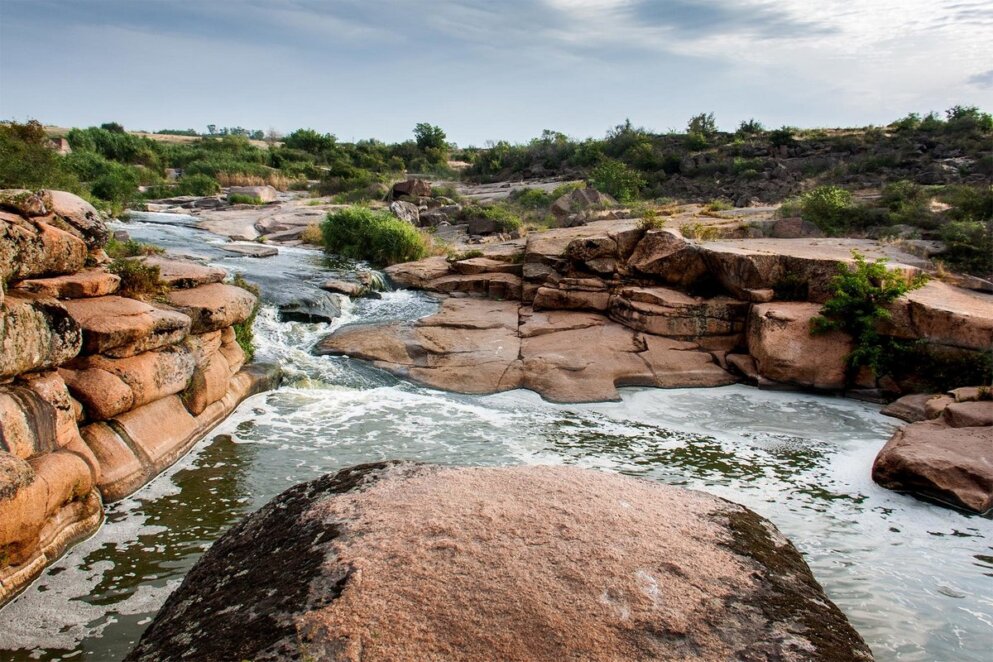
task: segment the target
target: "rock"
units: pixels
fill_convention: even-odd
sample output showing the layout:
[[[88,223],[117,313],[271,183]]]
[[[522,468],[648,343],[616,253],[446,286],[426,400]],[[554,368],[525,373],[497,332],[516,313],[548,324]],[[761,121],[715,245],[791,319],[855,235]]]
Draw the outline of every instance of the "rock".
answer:
[[[924,287],[910,292],[890,306],[891,320],[884,325],[883,331],[895,337],[914,340],[925,339],[932,344],[983,352],[988,352],[993,345],[993,295],[961,289],[932,279]]]
[[[430,283],[436,279],[450,274],[450,265],[444,256],[434,256],[419,261],[399,264],[388,267],[384,270],[385,275],[398,287],[420,289],[428,289]]]
[[[610,294],[606,289],[598,291],[594,290],[541,287],[537,290],[532,302],[533,308],[537,310],[587,310],[604,312],[609,308]]]
[[[214,283],[186,290],[175,290],[166,295],[169,304],[187,315],[192,321],[190,332],[196,334],[213,331],[245,321],[251,314],[257,302],[255,295],[240,287],[219,283]]]
[[[924,415],[926,420],[931,420],[937,418],[942,415],[947,406],[955,402],[954,398],[944,395],[932,397],[925,401],[924,406]]]
[[[82,458],[70,452],[52,452],[26,462],[12,457],[0,451],[0,507],[5,515],[0,518],[0,549],[4,550],[0,564],[0,604],[5,604],[33,581],[44,569],[48,563],[60,557],[69,545],[92,534],[101,525],[103,512],[99,495],[94,488],[89,468]]]
[[[957,402],[948,405],[942,413],[944,421],[953,428],[986,426],[993,426],[993,401],[981,401]]]
[[[392,197],[397,198],[401,196],[424,197],[431,197],[431,185],[425,180],[414,178],[410,178],[405,181],[396,183],[392,186],[391,193]]]
[[[84,240],[87,246],[92,249],[102,247],[106,242],[109,236],[109,231],[101,215],[90,203],[76,195],[65,191],[46,190],[41,192],[45,199],[47,209],[54,218],[51,224],[57,225]]]
[[[920,497],[980,513],[987,513],[993,506],[993,427],[949,427],[943,420],[913,423],[898,430],[876,457],[872,471],[872,479],[885,488],[907,492]]]
[[[465,275],[474,275],[488,273],[506,273],[521,276],[522,272],[522,265],[518,263],[511,263],[486,257],[475,257],[452,262],[450,267],[452,271]]]
[[[134,394],[131,388],[118,376],[108,371],[97,368],[80,369],[60,368],[59,373],[67,385],[70,393],[83,406],[87,419],[95,421],[106,420],[134,408]]]
[[[559,311],[539,312],[521,308],[517,303],[474,299],[446,299],[438,313],[411,324],[343,327],[320,342],[314,353],[347,356],[372,361],[374,365],[402,377],[436,388],[464,393],[486,394],[523,387],[533,389],[548,400],[564,402],[618,400],[617,386],[709,386],[733,383],[734,378],[714,364],[712,358],[694,344],[642,336],[593,313]]]
[[[990,399],[990,387],[959,387],[948,392],[948,395],[952,397],[956,402],[964,402],[987,399],[986,400]]]
[[[478,295],[500,300],[512,300],[519,301],[521,297],[521,278],[511,273],[485,273],[470,275],[456,275],[446,276],[431,281],[429,287],[434,291],[449,293],[459,292]]]
[[[203,360],[198,362],[192,374],[188,385],[181,395],[181,399],[189,412],[195,416],[199,415],[210,405],[222,399],[226,393],[231,375],[230,367],[223,354],[218,351],[209,355]]]
[[[628,267],[639,273],[656,277],[664,283],[686,287],[693,285],[705,275],[707,269],[697,247],[689,243],[677,233],[671,230],[648,230],[636,246],[627,263]]]
[[[825,236],[823,232],[815,225],[798,217],[778,219],[772,226],[769,236],[776,238],[792,239],[803,238],[820,238]]]
[[[102,356],[91,356],[75,360],[71,368],[84,372],[95,368],[120,378],[133,393],[132,407],[138,407],[180,392],[186,388],[194,372],[196,362],[190,350],[181,344],[143,353],[132,357],[116,359]],[[81,402],[92,402],[100,398],[99,394],[87,391],[106,381],[85,382],[75,379],[73,391]]]
[[[220,245],[221,249],[228,252],[254,258],[262,258],[277,256],[280,251],[275,247],[260,243],[254,242],[247,242],[243,243],[235,242]]]
[[[457,468],[381,463],[354,467],[293,487],[225,534],[204,554],[163,607],[126,660],[209,659],[434,660],[584,660],[685,659],[747,659],[872,660],[868,647],[818,585],[797,550],[770,523],[747,509],[709,495],[623,476],[567,467]],[[251,563],[255,557],[279,558],[278,564]]]
[[[207,266],[184,260],[173,259],[155,256],[147,256],[138,259],[148,266],[159,268],[160,280],[172,289],[187,289],[209,284],[222,282],[228,273],[223,269]]]
[[[0,211],[0,282],[36,277],[56,276],[75,273],[83,269],[87,255],[87,247],[83,240],[65,231],[35,219],[28,221],[16,215]]]
[[[88,299],[72,300],[63,302],[69,314],[82,329],[83,349],[86,353],[95,354],[99,353],[118,358],[133,356],[142,352],[179,342],[190,332],[191,319],[187,315],[171,310],[165,310],[136,300],[114,296],[107,296]]]
[[[329,292],[342,294],[349,297],[362,297],[366,292],[367,288],[359,283],[349,282],[337,279],[330,279],[321,284],[321,289]]]
[[[850,338],[839,330],[811,335],[811,320],[820,314],[820,306],[816,304],[788,302],[753,304],[748,323],[748,348],[762,376],[775,381],[828,390],[842,390],[846,384],[846,358],[853,348]]]
[[[301,287],[301,282],[286,279],[284,287],[269,287],[263,291],[263,300],[273,304],[278,308],[280,321],[294,321],[310,323],[330,323],[342,314],[337,295],[312,287]]]
[[[103,296],[115,293],[120,285],[120,277],[116,275],[100,269],[87,269],[74,274],[40,279],[29,279],[18,282],[13,288],[46,297],[61,299],[71,299]]]
[[[701,243],[698,247],[709,271],[729,293],[748,301],[748,291],[774,289],[789,281],[805,283],[807,287],[807,299],[816,302],[825,302],[833,292],[832,280],[837,273],[839,263],[853,264],[852,250],[858,251],[871,260],[880,257],[890,259],[886,268],[899,271],[909,278],[920,272],[927,262],[892,247],[868,240],[848,239],[746,239],[742,240],[713,241]]]
[[[575,189],[560,197],[552,203],[550,210],[553,215],[561,221],[566,219],[570,216],[594,208],[605,208],[617,206],[617,202],[609,195],[592,188]]]
[[[748,304],[728,297],[716,297],[708,299],[690,296],[669,288],[624,287],[610,298],[610,318],[631,328],[656,335],[685,339],[698,339],[705,336],[721,336],[740,335],[744,331]]]
[[[54,368],[77,355],[83,342],[83,336],[79,325],[63,305],[51,299],[21,296],[11,293],[0,306],[0,379],[10,378],[23,373]]]
[[[390,212],[399,219],[404,221],[416,227],[420,227],[420,213],[417,206],[409,202],[396,200],[390,203],[389,208]]]
[[[30,389],[14,386],[0,387],[0,451],[4,451],[18,458],[26,460],[58,449],[57,438],[57,420],[55,408],[37,393]]]
[[[933,398],[938,397],[934,394],[913,394],[904,396],[884,407],[880,412],[884,415],[891,416],[902,420],[906,422],[911,423],[928,420],[925,407],[927,402]]]
[[[116,501],[132,493],[179,459],[215,425],[225,418],[245,398],[277,386],[280,378],[279,366],[256,365],[240,371],[230,379],[226,393],[221,399],[207,406],[201,414],[194,416],[186,409],[179,395],[167,396],[118,416],[107,422],[96,422],[85,426],[79,431],[101,467],[99,488],[105,502]]]
[[[15,214],[29,218],[47,215],[50,211],[46,205],[46,197],[42,194],[23,189],[2,189],[0,193],[0,209],[9,211]]]
[[[235,195],[252,197],[264,203],[274,202],[278,196],[278,191],[272,186],[267,185],[265,186],[233,186],[228,189],[228,199]]]
[[[15,383],[32,391],[52,407],[55,417],[55,448],[63,448],[78,436],[75,412],[71,398],[65,383],[56,371],[51,371],[32,373],[20,376]]]

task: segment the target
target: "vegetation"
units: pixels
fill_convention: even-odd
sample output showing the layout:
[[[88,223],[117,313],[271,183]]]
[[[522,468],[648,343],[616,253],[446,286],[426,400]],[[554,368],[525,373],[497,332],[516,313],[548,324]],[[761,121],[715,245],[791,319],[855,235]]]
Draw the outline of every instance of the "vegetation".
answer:
[[[909,291],[923,286],[928,278],[922,274],[908,281],[900,272],[888,270],[884,258],[870,262],[860,253],[853,251],[854,265],[850,267],[844,264],[839,265],[839,273],[833,279],[834,294],[822,307],[820,316],[813,318],[812,333],[821,333],[832,330],[841,330],[853,338],[854,348],[846,359],[849,384],[853,380],[859,368],[866,367],[879,374],[882,367],[887,363],[888,355],[894,353],[896,341],[883,337],[878,330],[879,324],[891,317],[887,306]]]
[[[244,353],[246,362],[251,362],[254,358],[256,349],[254,339],[254,325],[260,306],[260,290],[257,285],[246,280],[241,274],[237,273],[232,280],[232,284],[253,294],[256,298],[256,302],[251,313],[245,321],[233,325],[236,340]]]
[[[245,194],[228,194],[228,201],[234,204],[263,205],[266,204],[260,197]]]
[[[104,247],[105,252],[112,258],[125,258],[161,254],[165,251],[160,247],[144,243],[131,239],[124,241],[111,237],[107,242]]]
[[[109,264],[106,270],[119,276],[120,280],[119,292],[122,296],[144,300],[161,297],[167,293],[169,288],[161,279],[160,267],[153,265],[148,265],[135,258],[119,257]]]
[[[590,173],[590,183],[599,191],[610,194],[620,202],[629,202],[637,198],[639,191],[645,184],[645,180],[637,171],[620,161],[607,159],[601,162]]]
[[[396,218],[387,212],[374,210],[364,207],[355,207],[329,213],[321,227],[325,251],[353,259],[365,260],[377,266],[381,266],[421,259],[428,254],[428,245],[424,235],[407,223]]]

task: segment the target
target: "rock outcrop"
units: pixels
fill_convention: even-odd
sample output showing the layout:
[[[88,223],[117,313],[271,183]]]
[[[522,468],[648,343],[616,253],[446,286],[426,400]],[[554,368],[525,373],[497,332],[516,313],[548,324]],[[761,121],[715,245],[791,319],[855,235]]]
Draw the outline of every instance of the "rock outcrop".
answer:
[[[982,399],[988,391],[979,388],[957,389],[946,396],[932,395],[900,399],[885,412],[914,422],[898,430],[876,456],[872,472],[873,479],[884,487],[913,494],[919,497],[979,513],[993,511],[993,399]]]
[[[695,343],[643,334],[612,322],[603,315],[580,311],[536,311],[517,302],[470,299],[445,299],[438,313],[409,324],[344,327],[322,341],[314,351],[319,354],[346,355],[370,361],[392,373],[432,387],[464,393],[486,394],[519,388],[528,388],[555,402],[587,402],[619,399],[617,386],[689,387],[726,385],[736,380]]]
[[[99,263],[107,231],[96,210],[74,195],[58,191],[27,192],[0,192],[0,227],[0,256],[1,292],[8,292],[0,301],[0,605],[10,599],[74,541],[91,533],[102,522],[103,504],[129,495],[186,453],[192,445],[248,395],[274,386],[279,380],[278,368],[247,365],[232,326],[245,320],[252,312],[256,297],[242,289],[221,283],[224,271],[155,256],[140,259],[159,269],[164,283],[172,288],[167,299],[147,302],[117,295],[120,277],[88,264]]]
[[[840,391],[846,389],[846,358],[852,350],[852,340],[841,332],[812,334],[810,324],[831,292],[839,264],[852,264],[854,249],[871,259],[888,258],[888,267],[912,278],[928,265],[919,258],[879,242],[850,239],[747,239],[699,242],[687,239],[676,229],[642,227],[636,220],[596,221],[582,226],[532,233],[522,240],[484,245],[462,259],[437,257],[387,268],[386,273],[399,285],[454,296],[469,296],[518,302],[536,312],[561,313],[568,311],[597,313],[643,337],[690,343],[746,380],[767,387]],[[893,338],[920,341],[931,351],[978,359],[993,346],[993,296],[962,289],[934,280],[891,305],[891,319],[881,324],[880,332]],[[901,386],[891,380],[881,384],[873,374],[861,374],[855,381],[863,397],[881,400],[885,394],[899,395]],[[609,355],[613,348],[588,345],[560,346],[560,352],[579,362],[594,351]],[[357,332],[342,330],[334,350],[350,353],[344,337],[360,338]],[[605,336],[618,341],[622,355],[630,335],[618,329]],[[658,384],[687,385],[676,372],[667,378],[656,372]],[[617,383],[644,383],[651,380],[624,377],[629,371],[620,369]],[[458,379],[447,385],[436,378],[425,382],[459,390]],[[416,333],[405,337],[416,354],[420,343]],[[515,383],[512,370],[501,380]],[[488,391],[496,387],[491,380],[483,390]],[[593,389],[589,393],[613,391]]]
[[[770,523],[745,508],[709,495],[618,475],[566,467],[454,468],[388,463],[353,467],[292,488],[229,531],[206,552],[167,602],[126,660],[260,659],[385,660],[718,660],[737,659],[872,660],[868,647],[818,585],[797,550]]]

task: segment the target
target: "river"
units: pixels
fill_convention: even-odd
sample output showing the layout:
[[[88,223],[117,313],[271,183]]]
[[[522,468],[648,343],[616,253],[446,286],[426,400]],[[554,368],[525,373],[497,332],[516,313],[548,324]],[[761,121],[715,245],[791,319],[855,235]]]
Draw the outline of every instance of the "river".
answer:
[[[872,459],[897,425],[874,406],[851,400],[733,386],[713,389],[623,389],[621,402],[577,405],[554,405],[525,390],[483,397],[446,393],[418,387],[348,358],[312,356],[310,347],[332,329],[348,323],[412,319],[432,313],[437,303],[419,293],[395,290],[378,299],[343,303],[343,314],[333,325],[279,322],[275,308],[265,307],[257,320],[258,360],[279,362],[287,375],[281,389],[251,398],[176,465],[131,497],[108,507],[105,526],[50,567],[38,581],[0,612],[0,660],[121,660],[203,550],[235,522],[293,484],[357,463],[395,458],[463,465],[569,464],[622,473],[707,491],[747,506],[773,521],[799,548],[827,592],[871,646],[878,660],[988,660],[993,646],[993,521],[930,505],[877,487],[868,476]],[[313,287],[332,270],[345,268],[306,248],[281,248],[277,258],[255,259],[224,254],[217,237],[183,226],[133,222],[125,227],[138,239],[200,255],[232,271]]]

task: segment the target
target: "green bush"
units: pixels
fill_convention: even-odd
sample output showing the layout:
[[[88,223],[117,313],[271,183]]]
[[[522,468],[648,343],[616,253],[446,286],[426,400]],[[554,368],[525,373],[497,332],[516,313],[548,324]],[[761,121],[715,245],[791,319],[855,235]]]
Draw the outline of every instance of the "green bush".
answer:
[[[993,277],[993,221],[963,220],[949,222],[940,229],[941,240],[946,244],[946,251],[940,255],[945,265],[954,270],[986,278]]]
[[[186,174],[177,181],[176,195],[205,196],[210,196],[219,193],[221,188],[219,183],[211,176],[204,174]]]
[[[521,229],[524,226],[522,220],[503,204],[497,203],[485,205],[466,205],[460,213],[461,220],[467,220],[477,218],[482,218],[494,221],[501,232],[513,232]]]
[[[119,276],[120,282],[118,292],[121,296],[144,300],[161,296],[168,292],[168,287],[161,279],[160,267],[153,265],[147,265],[137,259],[120,257],[109,264],[106,270]]]
[[[25,188],[33,190],[44,188],[50,188],[81,192],[83,188],[78,178],[67,165],[64,159],[50,148],[48,138],[40,122],[32,120],[26,123],[0,122],[0,188]]]
[[[855,266],[839,265],[837,274],[832,281],[834,292],[823,306],[820,315],[812,320],[811,333],[820,333],[832,330],[841,330],[853,338],[854,348],[846,359],[848,382],[852,381],[859,368],[865,366],[879,373],[893,342],[880,336],[877,328],[880,322],[891,318],[887,306],[908,291],[921,287],[927,282],[927,276],[923,274],[909,281],[900,272],[887,270],[884,258],[870,262],[860,253],[853,251]]]
[[[125,241],[121,241],[111,236],[103,248],[111,258],[123,258],[162,254],[165,249],[149,244],[143,243],[133,239],[129,239]]]
[[[514,190],[509,194],[509,199],[522,207],[529,209],[546,209],[554,202],[554,198],[544,190],[536,188],[523,188]]]
[[[590,181],[597,190],[610,194],[619,201],[626,202],[634,200],[645,183],[644,178],[639,173],[620,161],[608,159],[597,165],[590,174]]]
[[[335,253],[347,258],[365,260],[375,265],[380,266],[421,259],[428,254],[426,239],[416,228],[386,212],[373,210],[363,207],[352,208],[331,212],[322,224],[322,232],[325,250],[330,253]]]
[[[853,219],[857,212],[850,193],[846,190],[836,186],[821,186],[801,195],[799,199],[799,207],[800,215],[803,219],[813,223],[828,235],[834,235],[841,234],[851,228]]]
[[[115,212],[120,212],[129,204],[138,197],[139,178],[133,169],[115,164],[115,168],[97,178],[91,185],[91,191],[93,195],[110,203]]]
[[[235,193],[228,195],[228,201],[233,204],[242,204],[255,205],[257,206],[267,204],[260,198],[252,195]]]
[[[244,353],[246,362],[251,362],[254,358],[256,349],[254,339],[254,325],[260,306],[260,290],[257,285],[246,280],[241,274],[236,273],[231,283],[253,294],[256,298],[256,302],[250,315],[245,321],[233,325],[236,340]]]

